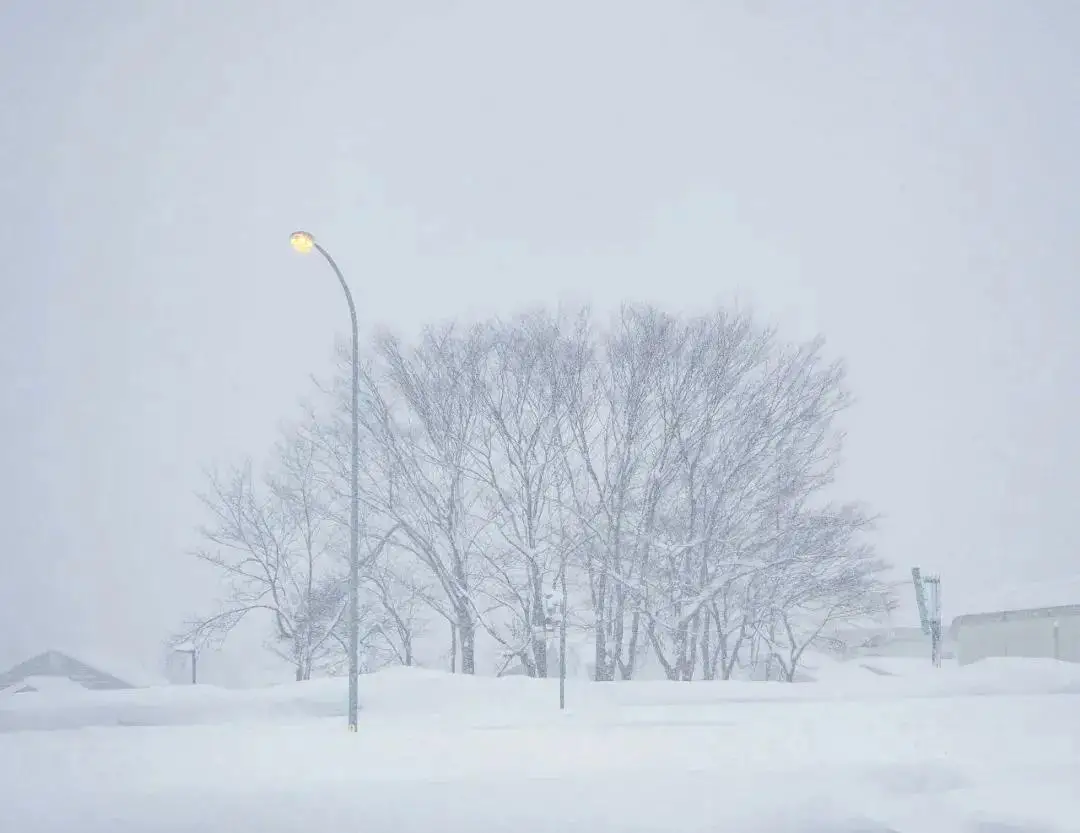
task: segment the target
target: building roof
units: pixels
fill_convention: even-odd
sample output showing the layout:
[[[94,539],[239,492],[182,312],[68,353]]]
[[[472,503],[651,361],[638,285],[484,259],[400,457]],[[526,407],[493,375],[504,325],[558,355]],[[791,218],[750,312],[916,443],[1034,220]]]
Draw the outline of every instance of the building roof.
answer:
[[[32,692],[52,694],[61,694],[71,692],[86,691],[85,687],[80,683],[67,677],[45,676],[30,676],[4,689],[0,688],[0,696],[10,693],[25,693]]]
[[[1080,604],[1002,611],[962,615],[954,619],[950,628],[953,632],[960,627],[995,622],[1022,621],[1036,619],[1053,619],[1075,617],[1080,617]]]
[[[85,688],[95,690],[136,688],[160,683],[153,677],[127,668],[121,669],[115,664],[103,662],[99,659],[92,659],[84,653],[64,652],[57,650],[47,650],[20,663],[0,675],[0,690],[32,677],[61,677],[71,679]]]
[[[974,588],[960,587],[946,588],[945,605],[949,612],[964,616],[1042,610],[1080,605],[1080,574],[1051,579],[1018,583],[998,584],[992,587]]]

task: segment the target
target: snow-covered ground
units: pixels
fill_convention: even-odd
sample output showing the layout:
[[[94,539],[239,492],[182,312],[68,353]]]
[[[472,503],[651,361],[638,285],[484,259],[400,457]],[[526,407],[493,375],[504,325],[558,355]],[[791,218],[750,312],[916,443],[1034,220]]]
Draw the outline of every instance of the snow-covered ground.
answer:
[[[343,681],[321,681],[246,692],[184,687],[121,692],[21,694],[0,700],[0,831],[107,833],[278,831],[393,833],[513,830],[517,833],[633,831],[767,833],[965,833],[1080,832],[1080,667],[1046,661],[996,661],[934,671],[919,663],[862,660],[819,668],[819,682],[795,685],[762,683],[571,683],[566,713],[558,713],[556,683],[515,678],[473,679],[415,670],[389,671],[362,679],[360,734],[343,731]]]

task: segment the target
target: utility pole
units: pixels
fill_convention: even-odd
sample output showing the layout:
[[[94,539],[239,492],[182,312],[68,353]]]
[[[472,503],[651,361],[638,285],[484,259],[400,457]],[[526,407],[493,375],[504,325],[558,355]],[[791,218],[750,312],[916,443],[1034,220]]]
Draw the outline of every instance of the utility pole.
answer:
[[[922,631],[931,638],[931,655],[932,663],[936,668],[941,666],[942,634],[942,617],[940,576],[922,576],[920,568],[914,566],[911,570]]]
[[[942,639],[942,617],[941,586],[940,577],[935,575],[925,577],[928,594],[928,610],[931,632],[932,664],[936,667],[941,667]]]

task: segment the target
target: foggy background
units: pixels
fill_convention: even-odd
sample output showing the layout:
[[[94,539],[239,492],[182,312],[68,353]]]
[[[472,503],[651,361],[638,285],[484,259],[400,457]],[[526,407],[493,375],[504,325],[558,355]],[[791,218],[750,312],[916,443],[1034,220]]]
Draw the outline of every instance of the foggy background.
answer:
[[[847,359],[858,404],[845,421],[850,435],[840,489],[885,514],[878,547],[902,571],[915,564],[942,573],[945,619],[991,604],[1016,584],[1054,588],[1080,573],[1075,516],[1079,481],[1080,279],[1080,10],[1071,2],[599,2],[183,2],[11,0],[0,4],[0,465],[0,667],[50,647],[81,646],[160,665],[164,637],[213,597],[213,584],[185,551],[195,545],[204,468],[249,454],[261,460],[316,376],[333,370],[335,340],[347,331],[347,309],[327,265],[289,250],[288,233],[306,227],[331,250],[353,285],[364,325],[410,330],[435,319],[513,310],[532,303],[650,301],[688,312],[739,298],[792,338],[825,333],[831,354]],[[260,657],[239,655],[236,676],[256,679]],[[909,591],[901,616],[916,624]]]

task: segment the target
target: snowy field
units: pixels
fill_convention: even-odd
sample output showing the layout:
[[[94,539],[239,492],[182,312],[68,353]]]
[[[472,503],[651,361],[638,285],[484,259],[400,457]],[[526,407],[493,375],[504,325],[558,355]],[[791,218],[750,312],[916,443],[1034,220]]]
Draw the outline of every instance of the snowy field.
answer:
[[[571,683],[566,713],[558,713],[556,683],[523,679],[473,679],[415,670],[390,671],[362,678],[360,734],[343,731],[344,681],[320,681],[245,692],[183,687],[105,693],[61,692],[0,697],[0,830],[22,833],[280,832],[455,833],[459,831],[733,833],[1080,833],[1080,666],[1043,661],[996,661],[934,671],[921,662],[867,659],[821,669],[817,683]]]

